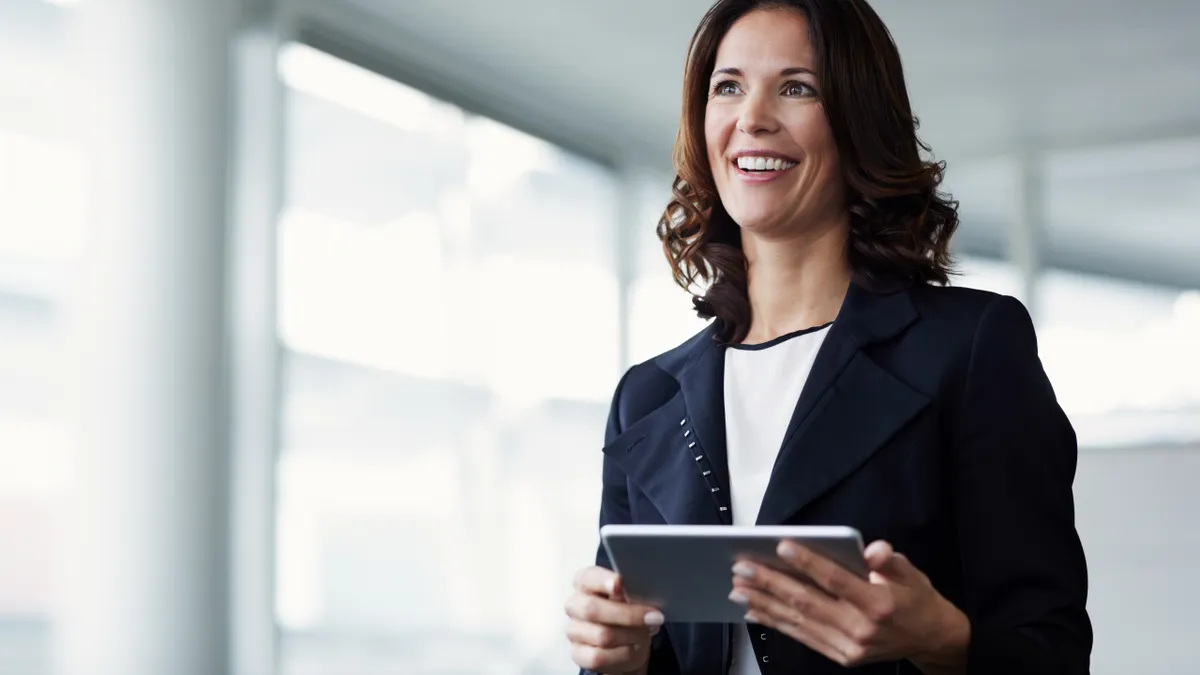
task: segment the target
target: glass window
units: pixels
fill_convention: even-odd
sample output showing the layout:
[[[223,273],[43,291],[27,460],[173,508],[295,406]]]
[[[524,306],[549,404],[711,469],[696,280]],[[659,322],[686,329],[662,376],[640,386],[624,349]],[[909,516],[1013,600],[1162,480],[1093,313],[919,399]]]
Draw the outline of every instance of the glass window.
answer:
[[[1020,299],[1022,295],[1020,276],[1014,265],[1008,262],[994,259],[966,256],[959,256],[956,261],[958,274],[951,278],[951,285],[989,291],[1015,297]]]
[[[82,156],[63,132],[63,102],[67,91],[63,75],[65,17],[61,9],[30,0],[26,2],[0,2],[0,543],[0,672],[15,675],[47,675],[50,671],[57,539],[60,535],[56,516],[68,490],[72,444],[58,375],[62,366],[64,273],[77,254],[82,232],[86,180]]]
[[[303,46],[291,45],[282,52],[279,67],[290,92],[286,208],[280,222],[280,338],[286,349],[282,455],[279,467],[277,615],[283,632],[283,673],[549,673],[570,669],[557,618],[573,571],[594,556],[601,442],[609,398],[620,372],[615,262],[616,184],[611,172],[540,140]]]
[[[1194,441],[1200,432],[1200,359],[1194,347],[1200,343],[1195,282],[1200,250],[1196,215],[1200,200],[1200,137],[1107,146],[1051,153],[1045,166],[1048,247],[1055,261],[1075,261],[1094,272],[1090,275],[1049,269],[1039,284],[1043,355],[1066,407],[1079,422],[1081,442],[1115,444]],[[1115,277],[1143,278],[1176,287],[1122,281]],[[1180,284],[1194,286],[1190,292]]]
[[[695,313],[690,294],[675,283],[657,233],[657,226],[671,196],[672,175],[647,173],[632,177],[629,181],[629,198],[636,202],[630,211],[636,215],[631,234],[635,253],[634,273],[630,291],[629,340],[631,363],[640,363],[680,344],[707,326]]]
[[[1094,417],[1124,411],[1194,411],[1200,407],[1200,356],[1195,348],[1200,342],[1200,292],[1187,292],[1056,270],[1048,271],[1040,282],[1039,292],[1043,310],[1039,333],[1043,359],[1065,409],[1077,417]],[[1142,429],[1146,442],[1170,435],[1172,430],[1148,425]]]

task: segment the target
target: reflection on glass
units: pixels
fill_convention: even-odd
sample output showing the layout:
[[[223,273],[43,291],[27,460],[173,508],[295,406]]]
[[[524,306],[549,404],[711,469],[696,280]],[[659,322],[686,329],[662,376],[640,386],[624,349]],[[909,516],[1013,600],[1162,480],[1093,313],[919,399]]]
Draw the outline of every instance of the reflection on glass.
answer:
[[[50,637],[54,620],[56,545],[59,534],[58,511],[70,488],[73,439],[67,427],[65,397],[57,378],[62,371],[64,327],[60,318],[67,267],[77,258],[83,235],[86,180],[84,162],[77,148],[57,140],[0,128],[0,672],[15,675],[44,675],[50,672]],[[0,95],[37,102],[36,92],[9,89]],[[39,82],[41,88],[50,88],[54,83]],[[4,21],[6,9],[1,9],[0,22]]]
[[[1065,408],[1074,415],[1099,415],[1123,410],[1144,411],[1200,410],[1200,354],[1195,347],[1200,343],[1200,294],[1052,270],[1043,277],[1040,290],[1045,316],[1040,333],[1043,358]],[[1157,430],[1147,429],[1147,435],[1154,436]]]
[[[305,47],[289,46],[279,62],[290,95],[287,205],[279,224],[280,338],[287,350],[283,415],[284,451],[279,464],[277,616],[283,631],[283,673],[538,673],[570,668],[555,618],[572,572],[593,556],[601,439],[610,393],[620,373],[614,245],[616,186],[610,172],[509,127],[473,115]]]

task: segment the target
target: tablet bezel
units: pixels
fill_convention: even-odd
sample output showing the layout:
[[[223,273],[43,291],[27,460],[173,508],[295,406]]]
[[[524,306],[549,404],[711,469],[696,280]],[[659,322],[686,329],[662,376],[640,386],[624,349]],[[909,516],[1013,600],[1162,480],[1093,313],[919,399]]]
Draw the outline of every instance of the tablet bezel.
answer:
[[[777,569],[789,571],[786,564],[773,553],[780,540],[792,540],[830,558],[862,579],[867,577],[861,532],[849,526],[762,526],[609,524],[600,528],[601,540],[613,569],[620,575],[629,601],[661,607],[669,622],[744,623],[745,609],[728,599],[728,593],[732,588],[732,564],[738,556],[745,555]],[[686,550],[706,549],[703,560],[689,559]],[[686,545],[670,544],[687,539]]]

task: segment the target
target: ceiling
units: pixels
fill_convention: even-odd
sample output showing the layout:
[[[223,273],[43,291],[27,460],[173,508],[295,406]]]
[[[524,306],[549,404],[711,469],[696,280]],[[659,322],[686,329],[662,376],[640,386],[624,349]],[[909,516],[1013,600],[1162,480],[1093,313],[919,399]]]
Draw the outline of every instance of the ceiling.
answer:
[[[949,164],[947,187],[960,201],[964,224],[956,240],[963,252],[1002,257],[1017,205],[1013,156],[1032,149],[1046,160],[1046,261],[1053,265],[1181,287],[1200,288],[1200,2],[1188,0],[874,0],[899,45],[922,135]],[[683,59],[693,29],[710,0],[280,0],[285,20],[293,22],[304,40],[460,105],[609,164],[667,173],[677,120]],[[22,19],[0,29],[10,59],[0,61],[0,80],[21,91],[61,77],[61,10],[33,0],[0,0],[6,14]],[[59,135],[71,106],[14,95],[0,109],[6,124]],[[344,150],[336,137],[325,148],[331,157]]]
[[[1015,0],[876,0],[875,5],[894,35],[905,62],[908,82],[924,134],[941,157],[958,158],[1008,153],[1017,145],[1085,146],[1123,140],[1200,135],[1200,4],[1192,0]],[[385,22],[393,36],[384,47],[414,54],[427,78],[465,70],[472,78],[462,96],[491,98],[535,120],[558,119],[555,126],[578,131],[577,145],[606,150],[605,154],[655,161],[669,153],[677,122],[683,60],[693,28],[710,4],[710,0],[508,0],[504,2],[427,0],[345,0],[371,23]],[[352,25],[345,8],[327,10]]]
[[[1051,264],[1177,286],[1200,287],[1200,19],[1200,2],[1189,0],[876,0],[874,4],[898,42],[922,136],[950,166],[946,186],[961,199],[964,224],[959,239],[965,251],[1003,256],[1016,199],[1010,157],[1031,149],[1047,160],[1047,260]],[[508,0],[504,2],[427,0],[292,0],[305,40],[471,109],[615,166],[641,166],[667,171],[678,118],[683,60],[693,30],[710,0]]]

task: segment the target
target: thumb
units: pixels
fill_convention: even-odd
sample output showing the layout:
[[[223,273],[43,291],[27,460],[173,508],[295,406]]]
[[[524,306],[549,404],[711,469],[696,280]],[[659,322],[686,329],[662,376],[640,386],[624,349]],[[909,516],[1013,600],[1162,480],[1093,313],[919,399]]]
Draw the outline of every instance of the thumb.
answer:
[[[607,581],[606,589],[608,597],[613,601],[622,602],[626,600],[621,576],[617,575]]]
[[[619,575],[610,580],[608,590],[609,599],[618,602],[628,603],[629,600],[625,593],[623,585],[622,579]],[[648,627],[648,634],[652,637],[658,634],[662,626],[656,625]]]
[[[870,580],[874,583],[885,583],[889,581],[903,581],[912,577],[916,569],[904,555],[896,552],[888,542],[880,540],[869,545],[863,553],[870,573]]]

